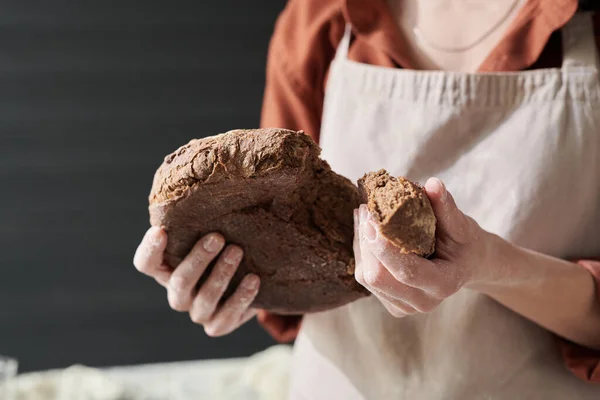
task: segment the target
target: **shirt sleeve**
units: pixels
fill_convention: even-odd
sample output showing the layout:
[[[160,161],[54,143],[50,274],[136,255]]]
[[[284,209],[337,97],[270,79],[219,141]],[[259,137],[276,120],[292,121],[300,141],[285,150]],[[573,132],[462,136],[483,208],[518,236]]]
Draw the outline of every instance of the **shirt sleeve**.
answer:
[[[581,346],[561,338],[557,338],[558,347],[565,361],[567,368],[574,374],[581,379],[593,383],[600,383],[600,351]],[[592,275],[596,283],[596,296],[600,302],[600,261],[592,260],[583,260],[578,262],[579,265],[587,269]]]
[[[326,75],[343,31],[344,21],[339,2],[316,0],[290,0],[277,20],[269,47],[267,63],[266,80],[260,126],[301,130],[318,142],[324,97]]]
[[[257,315],[257,319],[260,325],[279,343],[288,343],[294,340],[299,332],[302,320],[302,315],[277,315],[264,310],[260,310]]]

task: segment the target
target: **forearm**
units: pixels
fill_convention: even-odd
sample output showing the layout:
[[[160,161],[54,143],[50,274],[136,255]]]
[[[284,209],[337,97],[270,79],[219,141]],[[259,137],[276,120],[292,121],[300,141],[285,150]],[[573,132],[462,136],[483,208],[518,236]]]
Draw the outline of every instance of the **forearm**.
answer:
[[[597,299],[594,279],[586,269],[576,264],[521,248],[511,244],[496,236],[490,236],[490,265],[492,277],[468,285],[469,288],[486,294],[512,310],[556,334],[574,342],[591,348],[600,349],[600,303]]]

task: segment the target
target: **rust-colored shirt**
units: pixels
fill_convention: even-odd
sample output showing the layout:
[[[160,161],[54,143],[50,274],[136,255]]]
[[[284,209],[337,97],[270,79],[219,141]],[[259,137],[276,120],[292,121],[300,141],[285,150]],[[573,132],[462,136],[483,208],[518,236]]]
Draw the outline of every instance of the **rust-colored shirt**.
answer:
[[[328,71],[347,23],[352,24],[354,35],[348,55],[351,60],[367,64],[396,68],[414,68],[406,40],[398,26],[385,0],[290,0],[279,18],[270,44],[261,125],[265,127],[278,127],[304,131],[318,141]],[[528,0],[523,6],[504,36],[480,66],[480,72],[518,71],[532,69],[560,67],[562,62],[562,44],[560,30],[577,10],[578,0]],[[583,379],[600,383],[600,352],[587,349],[559,339],[560,348],[568,366],[575,374]],[[260,311],[259,322],[279,341],[292,341],[299,328],[301,317],[282,317]],[[600,262],[580,262],[596,277],[600,295]],[[594,16],[596,40],[600,52],[600,12]]]
[[[343,34],[346,23],[352,23],[355,36],[349,50],[349,58],[358,62],[380,66],[410,68],[412,64],[406,42],[385,0],[291,0],[278,19],[270,45],[267,69],[267,80],[262,115],[262,126],[275,126],[304,131],[318,140],[326,80],[330,64]],[[505,36],[492,51],[480,67],[480,72],[509,71],[554,67],[560,67],[562,60],[560,29],[577,10],[578,0],[528,0],[513,21]],[[597,42],[600,49],[600,14],[596,14],[595,21]]]

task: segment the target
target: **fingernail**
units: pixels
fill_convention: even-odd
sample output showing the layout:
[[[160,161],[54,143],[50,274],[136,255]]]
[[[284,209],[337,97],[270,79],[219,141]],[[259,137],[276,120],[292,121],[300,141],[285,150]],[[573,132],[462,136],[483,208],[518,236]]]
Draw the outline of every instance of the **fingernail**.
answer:
[[[372,221],[366,221],[364,224],[364,228],[363,229],[366,240],[373,241],[376,239],[377,235],[377,230]]]
[[[158,227],[151,227],[148,233],[148,242],[151,246],[158,247],[162,242],[163,236],[161,233],[161,229]]]
[[[368,216],[368,208],[366,205],[362,204],[361,204],[359,208],[359,217],[361,221],[366,221],[366,220]]]
[[[214,234],[210,234],[204,239],[203,246],[205,250],[212,253],[212,252],[216,252],[220,250],[224,244],[223,240],[222,239],[219,235]]]
[[[438,178],[433,178],[438,182],[436,182],[440,187],[441,188],[440,199],[443,201],[445,201],[447,197],[447,190],[444,183]]]
[[[229,264],[236,264],[240,262],[243,256],[243,252],[239,247],[231,246],[233,247],[228,247],[224,256],[224,261]]]
[[[254,290],[258,287],[260,280],[258,276],[253,274],[249,274],[251,275],[247,275],[241,284],[244,288],[250,290]]]

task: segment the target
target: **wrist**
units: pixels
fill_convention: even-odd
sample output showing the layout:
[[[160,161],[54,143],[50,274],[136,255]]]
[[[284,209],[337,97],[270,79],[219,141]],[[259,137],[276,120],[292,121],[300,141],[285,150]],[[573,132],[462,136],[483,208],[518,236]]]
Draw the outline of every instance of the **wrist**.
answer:
[[[517,250],[515,245],[492,233],[485,231],[481,238],[481,242],[480,246],[482,253],[476,266],[477,272],[471,281],[465,285],[466,288],[488,294],[495,291],[495,289],[509,281],[512,274],[511,269],[512,263],[506,261],[512,258]]]

